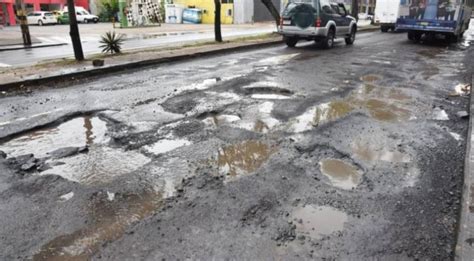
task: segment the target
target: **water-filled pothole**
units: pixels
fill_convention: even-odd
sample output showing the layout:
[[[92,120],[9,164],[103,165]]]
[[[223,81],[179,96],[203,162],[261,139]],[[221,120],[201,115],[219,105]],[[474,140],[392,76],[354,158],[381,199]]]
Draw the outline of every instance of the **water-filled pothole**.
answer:
[[[358,168],[344,161],[336,159],[325,159],[320,162],[320,167],[322,174],[329,178],[330,181],[333,186],[348,190],[355,188],[360,182],[361,178],[361,174]]]
[[[219,149],[218,154],[218,161],[219,173],[225,175],[229,178],[235,178],[242,175],[247,175],[259,169],[270,157],[276,150],[276,148],[262,142],[254,140],[249,140],[241,143],[230,145]]]
[[[187,146],[192,144],[193,143],[185,139],[161,139],[155,143],[150,145],[145,146],[144,149],[146,152],[151,153],[157,155],[165,153],[176,149],[180,147]]]
[[[397,163],[407,163],[412,160],[408,154],[397,151],[388,150],[385,146],[378,145],[367,142],[356,141],[352,145],[352,152],[354,153],[355,157],[361,160],[368,161],[381,161]]]
[[[49,156],[46,153],[54,151],[60,148],[69,147],[79,147],[88,145],[105,143],[108,140],[106,136],[106,123],[97,117],[87,116],[82,116],[65,122],[59,125],[52,127],[48,127],[30,131],[5,143],[0,146],[0,150],[4,151],[10,157],[33,153],[37,158]]]
[[[96,145],[91,145],[89,149],[88,153],[82,153],[74,156],[53,160],[45,161],[53,167],[42,172],[41,175],[49,174],[53,174],[61,176],[66,179],[86,184],[103,183],[109,182],[122,175],[125,175],[137,170],[144,165],[150,162],[149,158],[135,151],[125,151],[121,149],[111,148],[106,146]]]
[[[305,205],[304,207],[300,207],[294,210],[292,214],[292,218],[296,221],[296,231],[297,233],[309,236],[314,239],[322,238],[322,236],[329,235],[335,232],[344,230],[344,225],[348,220],[348,216],[347,214],[332,207],[326,206],[319,206]]]

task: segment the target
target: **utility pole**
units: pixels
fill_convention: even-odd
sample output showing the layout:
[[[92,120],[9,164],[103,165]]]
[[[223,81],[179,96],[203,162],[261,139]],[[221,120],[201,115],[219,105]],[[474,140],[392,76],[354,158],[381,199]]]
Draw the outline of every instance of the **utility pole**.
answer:
[[[71,38],[74,51],[75,58],[77,61],[81,61],[85,59],[84,58],[80,37],[79,32],[76,15],[75,8],[74,0],[67,0],[68,10],[69,19],[70,23],[70,36]]]
[[[21,30],[23,42],[24,45],[31,45],[31,39],[27,20],[24,2],[21,0],[16,0],[15,2],[17,13],[18,18],[19,16]]]

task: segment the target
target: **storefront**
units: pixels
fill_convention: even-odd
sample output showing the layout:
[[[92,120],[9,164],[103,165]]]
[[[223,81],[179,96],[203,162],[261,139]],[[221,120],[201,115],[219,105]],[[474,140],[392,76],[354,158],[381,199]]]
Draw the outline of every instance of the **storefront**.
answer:
[[[11,25],[15,25],[16,23],[15,19],[14,4],[14,0],[0,0],[0,25],[6,26]]]

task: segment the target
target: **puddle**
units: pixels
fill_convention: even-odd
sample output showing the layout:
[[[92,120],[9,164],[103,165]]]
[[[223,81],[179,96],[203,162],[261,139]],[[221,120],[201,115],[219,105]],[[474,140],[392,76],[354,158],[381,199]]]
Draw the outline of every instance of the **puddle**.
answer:
[[[260,99],[277,100],[289,99],[291,98],[290,96],[275,94],[255,94],[251,95],[251,98],[256,99]]]
[[[383,101],[375,99],[369,99],[366,104],[366,107],[371,117],[378,120],[383,121],[393,122],[400,121],[408,121],[411,115],[410,111],[403,109],[391,104],[389,104]]]
[[[317,106],[315,110],[314,121],[313,120],[314,125],[317,125],[338,119],[350,113],[354,108],[349,104],[343,101],[332,101],[334,102],[325,103],[318,106]]]
[[[249,174],[257,170],[263,165],[276,150],[275,148],[261,142],[253,140],[249,140],[244,142],[227,146],[219,149],[218,154],[218,165],[220,174],[229,176],[232,178],[242,175]]]
[[[326,123],[330,121],[334,121],[345,116],[355,109],[353,106],[343,101],[332,101],[334,102],[324,103],[319,105],[311,108],[301,115],[295,118],[291,124],[293,131],[297,133],[306,131],[311,129],[315,126]]]
[[[135,151],[125,151],[120,149],[116,149],[98,145],[91,145],[89,149],[88,153],[77,154],[77,155],[52,161],[47,161],[47,163],[53,166],[52,168],[41,172],[41,175],[50,174],[58,175],[69,180],[86,184],[94,184],[98,182],[104,183],[110,181],[119,176],[135,171],[144,165],[150,162],[149,158]],[[65,163],[60,165],[54,163]]]
[[[99,249],[104,243],[116,240],[121,237],[129,226],[138,221],[150,216],[157,211],[161,204],[161,197],[158,193],[152,192],[147,192],[143,194],[129,194],[121,195],[113,201],[109,201],[106,197],[106,195],[95,202],[91,202],[87,209],[92,220],[91,224],[70,234],[60,236],[43,245],[39,252],[33,258],[33,260],[89,260]]]
[[[435,120],[445,121],[449,120],[449,117],[445,110],[441,109],[438,107],[437,107],[433,109],[432,115],[432,119]]]
[[[286,63],[296,56],[301,55],[298,53],[294,53],[296,54],[292,54],[280,55],[271,57],[263,59],[257,62],[257,65],[277,65]]]
[[[347,214],[332,207],[326,206],[318,206],[306,205],[306,206],[295,209],[292,214],[292,218],[296,221],[296,233],[306,235],[314,239],[322,238],[322,236],[329,235],[335,232],[343,230],[345,224],[348,220],[348,216]]]
[[[218,114],[217,113],[214,115],[212,115],[203,119],[203,122],[208,125],[220,126],[220,125],[228,123],[232,123],[241,120],[241,118],[240,117],[236,115]]]
[[[365,75],[360,78],[362,82],[363,81],[368,83],[372,83],[376,81],[380,80],[380,77],[375,75]]]
[[[471,87],[470,84],[459,84],[454,87],[454,92],[450,95],[453,96],[465,96],[469,95]]]
[[[356,187],[360,183],[361,175],[357,167],[354,166],[341,160],[333,159],[326,159],[320,162],[320,167],[322,174],[329,178],[333,186],[347,190],[350,190]]]
[[[368,161],[381,161],[399,163],[407,163],[411,161],[410,155],[396,151],[391,151],[381,145],[376,145],[368,143],[364,143],[359,141],[352,144],[352,151],[357,158],[361,160]]]
[[[79,147],[88,145],[104,143],[108,140],[106,136],[106,123],[97,117],[84,116],[82,117],[75,118],[57,126],[44,128],[28,132],[1,145],[0,149],[7,153],[9,157],[17,156],[32,153],[38,158],[47,156],[47,153],[63,147]]]
[[[151,145],[144,146],[144,150],[150,153],[157,155],[165,153],[176,149],[180,147],[187,146],[192,144],[191,142],[185,139],[163,139]]]

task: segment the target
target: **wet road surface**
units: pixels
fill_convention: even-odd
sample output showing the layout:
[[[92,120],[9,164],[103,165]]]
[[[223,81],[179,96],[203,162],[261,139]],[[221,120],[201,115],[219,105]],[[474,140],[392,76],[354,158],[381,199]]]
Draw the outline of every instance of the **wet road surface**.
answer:
[[[354,46],[345,46],[340,40],[333,50],[323,50],[310,43],[302,43],[295,50],[280,46],[140,69],[124,74],[41,87],[31,93],[5,93],[1,99],[0,148],[8,157],[0,160],[1,259],[66,260],[103,259],[107,260],[208,259],[300,260],[305,259],[451,259],[453,254],[460,204],[468,119],[458,116],[458,112],[467,110],[473,55],[468,38],[457,44],[414,44],[407,41],[405,34],[382,34],[377,32],[360,34]]]
[[[68,32],[48,37],[37,37],[45,44],[67,44],[63,45],[40,48],[24,49],[5,51],[0,51],[0,62],[3,67],[29,65],[43,62],[54,59],[74,57],[73,50]],[[123,34],[125,39],[123,43],[122,49],[128,51],[147,48],[174,46],[174,47],[201,41],[209,41],[214,39],[214,32],[206,31],[165,32],[160,32],[141,34]],[[223,34],[224,38],[242,37],[259,35],[274,32],[276,27],[266,25],[261,28],[240,29],[228,30],[224,27]],[[81,34],[81,39],[83,51],[85,55],[100,54],[102,49],[100,46],[101,34]],[[52,31],[56,27],[63,27],[68,25],[58,25],[51,27]]]

